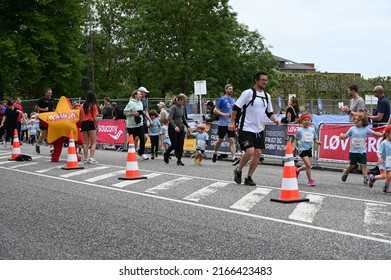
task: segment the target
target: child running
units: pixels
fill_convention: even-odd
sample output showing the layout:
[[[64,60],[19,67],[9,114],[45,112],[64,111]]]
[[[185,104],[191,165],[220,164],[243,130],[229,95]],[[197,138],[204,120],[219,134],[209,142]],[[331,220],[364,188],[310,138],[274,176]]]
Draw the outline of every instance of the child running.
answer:
[[[148,132],[150,138],[151,148],[151,157],[152,161],[155,157],[158,157],[159,141],[159,132],[161,125],[159,119],[157,118],[158,116],[157,112],[154,110],[150,110],[149,114],[151,118],[151,122],[149,123]]]
[[[312,179],[311,171],[312,159],[312,147],[314,142],[321,146],[321,142],[317,139],[317,135],[315,129],[316,128],[311,127],[311,121],[312,119],[310,114],[304,114],[300,117],[300,121],[303,127],[302,127],[297,130],[295,139],[292,145],[293,149],[297,146],[299,155],[302,159],[305,164],[300,167],[296,169],[296,176],[298,177],[301,171],[305,170],[308,180],[308,186],[315,186],[316,184],[315,180]]]
[[[368,185],[367,159],[366,150],[366,138],[367,134],[375,135],[379,137],[383,134],[374,131],[367,127],[368,123],[368,118],[362,113],[356,113],[353,119],[356,126],[351,127],[346,134],[340,133],[340,139],[344,140],[347,138],[351,138],[350,145],[349,158],[350,162],[348,166],[343,171],[341,178],[343,182],[346,182],[349,172],[359,163],[361,167],[363,176],[363,183],[365,186]]]
[[[372,188],[375,181],[381,179],[386,179],[386,182],[383,191],[385,193],[391,193],[391,189],[389,187],[391,180],[391,126],[387,126],[384,131],[384,134],[386,138],[379,146],[377,153],[380,172],[380,175],[374,176],[371,173],[369,176],[369,187],[371,187]]]
[[[168,128],[169,120],[167,117],[164,121],[163,125],[161,129],[162,139],[163,137],[162,143],[164,151],[164,152],[168,149],[171,144],[171,142],[168,133]]]
[[[205,132],[206,126],[205,124],[198,124],[197,127],[198,132],[192,133],[193,136],[196,137],[196,150],[197,152],[194,158],[194,163],[197,165],[201,165],[207,143],[209,139],[209,137],[207,133]]]

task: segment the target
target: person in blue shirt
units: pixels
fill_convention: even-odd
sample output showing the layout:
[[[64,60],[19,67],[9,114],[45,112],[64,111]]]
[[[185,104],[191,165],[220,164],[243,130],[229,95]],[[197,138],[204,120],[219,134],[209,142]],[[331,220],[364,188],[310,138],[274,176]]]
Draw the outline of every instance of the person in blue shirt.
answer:
[[[380,143],[377,153],[379,167],[380,171],[380,175],[375,176],[372,174],[369,175],[369,185],[372,189],[375,180],[386,179],[386,183],[385,183],[383,191],[385,193],[391,193],[390,185],[391,181],[391,125],[389,125],[384,129],[384,134],[385,140]]]
[[[161,125],[158,116],[157,112],[154,110],[150,110],[149,114],[151,121],[147,123],[149,124],[148,128],[148,132],[150,140],[151,146],[151,159],[153,159],[158,156],[159,142],[159,134]]]
[[[207,144],[209,140],[208,132],[207,134],[205,131],[206,125],[204,124],[198,124],[197,127],[198,132],[192,133],[192,136],[196,137],[196,150],[197,152],[194,158],[194,161],[196,165],[201,165],[205,150]]]
[[[359,163],[361,167],[363,176],[364,177],[363,181],[364,185],[368,185],[367,157],[366,152],[366,138],[367,134],[375,135],[376,136],[381,137],[383,133],[376,132],[366,126],[368,126],[368,120],[367,116],[363,113],[355,113],[354,120],[355,126],[351,127],[346,134],[340,133],[340,139],[345,140],[346,138],[350,138],[350,147],[349,156],[350,164],[343,171],[341,178],[344,183],[347,179],[349,172]]]
[[[388,122],[390,118],[390,106],[389,102],[385,96],[384,93],[384,89],[382,86],[378,85],[379,86],[375,86],[374,91],[373,89],[374,96],[378,98],[377,107],[375,112],[372,116],[367,114],[368,119],[371,119],[373,123],[373,127],[378,127]]]
[[[311,126],[312,119],[310,114],[304,114],[300,117],[300,121],[303,126],[297,130],[295,139],[292,145],[293,149],[297,147],[299,156],[300,156],[305,164],[296,169],[296,176],[298,177],[300,172],[305,170],[308,180],[308,186],[315,186],[316,184],[315,180],[312,179],[311,171],[312,161],[312,148],[314,142],[321,146],[321,142],[317,139],[317,135],[314,127]]]
[[[232,165],[237,165],[241,159],[236,158],[236,132],[228,130],[228,127],[232,110],[235,104],[235,100],[232,97],[233,91],[233,87],[230,83],[225,86],[225,95],[220,98],[217,102],[215,107],[213,113],[219,116],[218,121],[218,139],[215,143],[215,148],[214,153],[212,159],[213,162],[216,162],[217,158],[217,152],[220,148],[221,144],[224,140],[225,135],[228,135],[231,155],[232,155]]]

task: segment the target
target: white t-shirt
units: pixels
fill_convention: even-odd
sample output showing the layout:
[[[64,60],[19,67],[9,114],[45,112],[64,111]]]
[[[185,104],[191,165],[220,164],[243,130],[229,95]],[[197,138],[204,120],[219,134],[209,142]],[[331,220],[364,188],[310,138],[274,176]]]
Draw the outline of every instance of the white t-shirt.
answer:
[[[253,92],[252,88],[247,90],[243,91],[241,95],[234,105],[242,109],[242,113],[239,122],[239,126],[242,122],[242,118],[244,118],[243,128],[241,126],[241,130],[249,132],[258,133],[263,130],[263,116],[265,111],[267,105],[267,112],[272,113],[273,111],[271,99],[269,94],[263,91],[261,92],[257,91],[255,100],[253,105],[249,105],[246,109],[245,114],[243,111],[243,106],[248,104],[252,100]],[[268,96],[266,101],[266,94]]]

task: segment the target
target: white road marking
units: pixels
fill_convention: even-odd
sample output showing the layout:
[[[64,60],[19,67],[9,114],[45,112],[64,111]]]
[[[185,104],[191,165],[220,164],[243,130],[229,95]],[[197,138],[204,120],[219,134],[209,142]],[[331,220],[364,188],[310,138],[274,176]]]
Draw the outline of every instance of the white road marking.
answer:
[[[324,198],[323,196],[313,195],[307,195],[307,198],[311,200],[308,202],[299,203],[289,217],[289,219],[305,222],[310,223],[312,223],[314,218],[316,214],[320,209],[323,202]]]
[[[365,203],[366,206],[365,211],[365,215],[364,219],[365,227],[368,233],[369,234],[382,237],[391,239],[391,236],[389,230],[391,223],[391,208],[390,206],[374,203]]]
[[[40,173],[45,173],[55,169],[61,169],[62,166],[56,166],[52,167],[40,170],[35,171],[35,172]]]
[[[271,189],[257,187],[256,189],[244,196],[239,200],[237,202],[230,206],[230,208],[242,211],[248,211],[260,201],[267,195],[271,192]]]
[[[311,229],[338,235],[346,236],[391,245],[391,240],[370,236],[348,232],[333,229],[324,227],[307,224],[265,216],[233,210],[195,203],[193,202],[164,197],[160,197],[152,194],[144,193],[123,189],[91,183],[53,176],[48,175],[24,170],[17,170],[6,167],[0,167],[2,169],[43,177],[50,179],[55,179],[65,181],[71,183],[74,188],[78,185],[82,185],[119,192],[161,200],[181,204],[212,210],[223,212],[240,216],[244,216],[256,219],[264,220],[298,227]],[[364,201],[369,202],[369,200],[346,197],[347,200]],[[334,197],[345,198],[341,196],[327,195],[330,197]],[[382,205],[391,205],[391,203],[385,202]],[[213,180],[208,178],[204,178],[208,180]]]
[[[177,185],[192,179],[193,178],[185,177],[182,177],[175,179],[156,186],[152,188],[146,190],[145,192],[155,194],[160,191],[163,190],[167,190]]]
[[[29,162],[27,163],[21,164],[10,167],[11,168],[17,169],[16,168],[28,166],[33,165],[39,164],[39,162]]]
[[[146,179],[142,179],[138,180],[125,180],[118,183],[111,185],[115,187],[123,188],[130,185],[137,183],[141,181],[143,181]],[[148,179],[156,177],[161,175],[163,174],[155,173],[152,173],[145,175],[147,178]],[[120,172],[123,173],[124,173],[124,171]]]
[[[220,189],[228,185],[228,183],[220,182],[216,182],[199,190],[183,198],[183,199],[191,201],[198,202],[203,198],[207,197],[215,193]]]
[[[114,177],[120,174],[125,173],[126,172],[122,170],[118,171],[117,171],[100,175],[101,176],[96,176],[85,180],[83,181],[90,182],[94,182],[110,178],[110,177]]]
[[[107,169],[110,167],[106,166],[99,166],[97,167],[85,169],[80,170],[65,174],[61,175],[60,176],[60,177],[67,178],[74,176],[75,176],[92,172],[99,170]]]

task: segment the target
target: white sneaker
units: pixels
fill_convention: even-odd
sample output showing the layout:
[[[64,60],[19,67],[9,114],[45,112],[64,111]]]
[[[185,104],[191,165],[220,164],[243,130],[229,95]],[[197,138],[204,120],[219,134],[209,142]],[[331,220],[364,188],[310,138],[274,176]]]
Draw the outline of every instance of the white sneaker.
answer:
[[[86,157],[84,160],[84,164],[88,164],[89,162],[89,161]]]
[[[93,158],[89,158],[88,161],[89,164],[98,164],[98,162]]]
[[[141,155],[141,160],[148,160],[149,158],[144,154]]]

